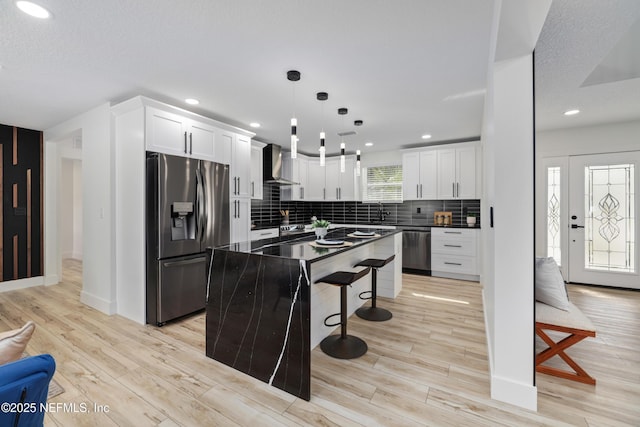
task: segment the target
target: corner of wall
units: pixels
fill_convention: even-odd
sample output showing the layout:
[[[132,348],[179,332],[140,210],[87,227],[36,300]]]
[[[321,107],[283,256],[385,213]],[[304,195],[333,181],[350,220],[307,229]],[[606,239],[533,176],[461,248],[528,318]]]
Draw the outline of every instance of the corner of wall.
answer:
[[[491,398],[497,400],[537,412],[537,387],[535,386],[514,381],[501,377],[491,374]]]

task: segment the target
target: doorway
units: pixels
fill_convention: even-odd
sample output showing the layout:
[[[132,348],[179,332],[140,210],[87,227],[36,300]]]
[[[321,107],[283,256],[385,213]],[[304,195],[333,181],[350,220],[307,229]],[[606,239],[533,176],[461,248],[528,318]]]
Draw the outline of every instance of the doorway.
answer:
[[[547,256],[553,256],[560,266],[565,278],[568,282],[640,289],[640,280],[638,256],[638,222],[639,200],[635,193],[639,185],[640,151],[629,152],[570,156],[562,158],[548,159],[546,166],[547,187],[546,214]]]
[[[67,139],[57,142],[58,162],[58,190],[57,194],[58,218],[58,240],[59,268],[63,281],[69,277],[68,270],[72,270],[74,277],[81,276],[83,253],[83,210],[82,159],[82,138],[79,132]]]

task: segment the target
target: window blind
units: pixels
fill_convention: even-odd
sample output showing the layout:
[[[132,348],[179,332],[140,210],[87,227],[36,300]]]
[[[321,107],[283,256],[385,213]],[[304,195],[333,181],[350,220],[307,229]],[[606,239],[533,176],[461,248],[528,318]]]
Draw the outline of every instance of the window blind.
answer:
[[[384,166],[378,166],[363,168],[363,202],[402,202],[402,165],[386,165]]]

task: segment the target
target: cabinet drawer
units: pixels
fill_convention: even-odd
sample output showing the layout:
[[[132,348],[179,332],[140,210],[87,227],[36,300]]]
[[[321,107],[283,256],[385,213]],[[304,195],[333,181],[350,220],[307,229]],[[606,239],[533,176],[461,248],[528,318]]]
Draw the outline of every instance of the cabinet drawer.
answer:
[[[432,252],[447,254],[474,256],[476,255],[476,240],[468,237],[458,237],[454,238],[432,238]]]
[[[271,229],[267,229],[251,230],[251,240],[257,240],[269,238],[278,237],[279,235],[279,229],[277,228],[273,228]]]
[[[432,271],[437,271],[473,275],[478,275],[476,257],[463,256],[433,253],[432,256]]]

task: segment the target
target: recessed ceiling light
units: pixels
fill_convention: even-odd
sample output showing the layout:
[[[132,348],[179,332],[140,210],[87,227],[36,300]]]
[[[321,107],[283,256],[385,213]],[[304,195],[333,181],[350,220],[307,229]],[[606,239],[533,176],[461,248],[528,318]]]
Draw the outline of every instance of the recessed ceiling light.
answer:
[[[430,139],[432,136],[429,134],[425,134],[420,138],[425,139]]]
[[[370,147],[374,145],[373,142],[367,142],[366,141],[365,146]]]
[[[250,127],[255,128],[259,128],[261,127],[260,123],[254,122],[253,122],[249,124]]]
[[[186,100],[185,98],[185,103],[189,104],[190,105],[197,105],[199,104],[199,100],[192,98],[187,98]]]
[[[42,19],[46,19],[50,17],[50,12],[41,6],[31,2],[27,1],[16,1],[16,6],[25,13],[33,17]]]
[[[581,112],[579,111],[581,110],[575,109],[571,110],[569,110],[564,112],[564,115],[568,116],[575,115]]]

